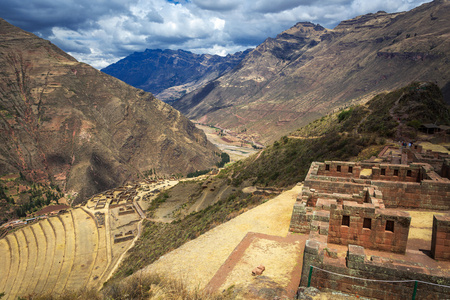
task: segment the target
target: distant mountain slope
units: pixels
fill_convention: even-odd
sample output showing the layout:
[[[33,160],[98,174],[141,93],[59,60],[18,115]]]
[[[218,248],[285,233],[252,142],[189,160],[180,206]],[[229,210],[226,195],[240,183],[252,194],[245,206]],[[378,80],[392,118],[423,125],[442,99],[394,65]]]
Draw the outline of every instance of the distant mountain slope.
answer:
[[[108,74],[120,79],[133,86],[155,94],[158,98],[164,101],[171,101],[179,98],[185,94],[201,86],[207,82],[215,79],[238,65],[249,51],[240,52],[222,57],[217,55],[201,54],[201,55],[182,50],[170,50],[148,49],[143,52],[136,52],[117,62],[101,70]]]
[[[250,134],[266,144],[328,112],[363,99],[370,99],[374,94],[399,88],[415,80],[436,82],[440,88],[449,91],[450,81],[450,0],[440,0],[425,4],[408,12],[389,14],[382,12],[360,16],[340,23],[335,29],[331,30],[309,23],[300,23],[280,34],[274,39],[270,38],[249,53],[237,68],[177,101],[174,106],[189,117],[206,123]]]
[[[153,170],[160,174],[186,173],[213,166],[219,159],[216,153],[218,149],[208,142],[203,132],[195,128],[193,124],[176,110],[147,93],[130,86],[85,64],[79,62],[49,42],[0,20],[0,173],[22,173],[26,178],[39,182],[53,182],[58,184],[67,192],[75,192],[81,198],[119,185],[149,170]]]
[[[417,131],[413,126],[419,123],[428,123],[432,117],[442,125],[450,125],[450,111],[443,101],[442,93],[435,84],[414,82],[400,89],[387,93],[380,94],[374,97],[364,105],[358,105],[322,117],[278,140],[266,148],[259,154],[238,162],[226,169],[236,186],[245,181],[262,186],[290,186],[304,180],[312,161],[369,159],[372,155],[377,155],[389,139],[409,141],[416,139]]]

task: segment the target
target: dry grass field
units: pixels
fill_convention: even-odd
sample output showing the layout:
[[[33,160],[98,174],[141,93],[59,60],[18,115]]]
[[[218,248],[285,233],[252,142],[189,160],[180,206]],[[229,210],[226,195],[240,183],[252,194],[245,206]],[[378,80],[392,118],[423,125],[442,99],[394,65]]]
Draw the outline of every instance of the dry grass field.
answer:
[[[208,283],[234,250],[248,233],[252,232],[284,237],[288,234],[289,225],[292,212],[292,207],[296,200],[296,197],[301,190],[301,186],[295,186],[294,188],[281,194],[275,198],[246,212],[227,222],[218,226],[204,234],[162,257],[152,264],[144,268],[143,272],[162,274],[181,281],[190,289],[203,289]],[[264,258],[264,264],[269,265],[277,259],[276,255]],[[243,280],[239,275],[235,277],[231,276],[226,284],[230,284]],[[292,265],[284,265],[280,272],[291,273]],[[255,266],[251,265],[251,269],[247,269],[246,278],[251,275],[251,270]],[[282,247],[277,244],[276,249],[282,251]],[[296,255],[290,248],[289,255]]]

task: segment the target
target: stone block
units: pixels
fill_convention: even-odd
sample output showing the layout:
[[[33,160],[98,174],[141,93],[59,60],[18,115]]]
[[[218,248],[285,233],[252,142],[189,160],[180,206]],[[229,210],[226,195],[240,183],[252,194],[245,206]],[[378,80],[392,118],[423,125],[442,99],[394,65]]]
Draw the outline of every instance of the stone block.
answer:
[[[347,267],[354,269],[358,269],[363,268],[365,257],[364,247],[356,245],[353,245],[349,244],[348,246]]]
[[[320,222],[319,229],[319,234],[322,235],[328,235],[329,230],[329,226],[328,224],[324,222]]]
[[[320,225],[319,221],[315,220],[311,222],[310,227],[310,231],[313,232],[317,232],[319,229],[319,223]]]
[[[319,251],[319,247],[320,243],[318,241],[314,240],[307,240],[305,244],[305,248],[304,252],[310,254],[314,255],[318,255]]]

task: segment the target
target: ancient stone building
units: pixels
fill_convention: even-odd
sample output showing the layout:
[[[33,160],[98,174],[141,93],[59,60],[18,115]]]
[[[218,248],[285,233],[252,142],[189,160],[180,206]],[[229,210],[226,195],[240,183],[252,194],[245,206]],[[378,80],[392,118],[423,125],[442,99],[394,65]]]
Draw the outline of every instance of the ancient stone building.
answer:
[[[437,260],[450,260],[450,216],[437,216],[435,215],[433,219],[433,227],[432,234],[431,251],[432,257]]]
[[[319,288],[337,290],[380,299],[409,297],[412,293],[414,280],[421,280],[417,292],[420,297],[432,297],[429,299],[439,299],[447,295],[450,284],[450,215],[441,215],[450,209],[450,181],[448,177],[449,159],[447,154],[428,152],[423,153],[420,146],[393,149],[386,147],[380,156],[364,162],[325,161],[312,163],[294,207],[289,231],[309,234],[304,253],[301,285],[307,285],[308,277],[311,285]],[[440,212],[434,215],[431,244],[412,249],[408,247],[408,239],[412,217],[406,210],[413,211],[417,209]],[[393,279],[407,282],[400,284],[390,283]]]

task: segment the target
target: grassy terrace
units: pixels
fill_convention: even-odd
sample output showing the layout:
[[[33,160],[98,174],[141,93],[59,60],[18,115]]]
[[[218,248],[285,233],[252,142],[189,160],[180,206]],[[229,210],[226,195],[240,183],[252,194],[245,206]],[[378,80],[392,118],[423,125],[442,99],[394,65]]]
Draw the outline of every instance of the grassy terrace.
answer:
[[[7,235],[4,239],[0,239],[0,266],[0,292],[5,293],[7,299],[14,299],[32,294],[51,294],[56,295],[68,290],[76,290],[82,287],[90,287],[97,286],[108,266],[106,248],[105,229],[97,227],[94,220],[84,210],[78,208],[61,215],[46,219],[20,229]]]

